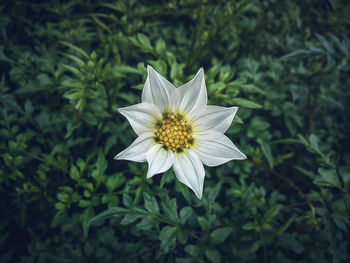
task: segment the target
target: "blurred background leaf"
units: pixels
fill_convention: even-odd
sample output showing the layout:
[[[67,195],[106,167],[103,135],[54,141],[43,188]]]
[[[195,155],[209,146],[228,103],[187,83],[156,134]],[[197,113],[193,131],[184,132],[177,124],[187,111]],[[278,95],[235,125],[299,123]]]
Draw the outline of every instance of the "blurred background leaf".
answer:
[[[350,64],[349,17],[350,7],[347,1],[291,1],[259,0],[205,1],[194,0],[164,1],[109,0],[97,1],[4,1],[0,5],[0,139],[0,262],[307,262],[349,262],[350,160],[349,150]],[[209,104],[224,106],[239,106],[239,110],[227,134],[249,158],[244,161],[229,162],[219,167],[206,167],[206,178],[203,197],[201,202],[169,172],[146,180],[147,164],[113,160],[114,156],[130,144],[136,137],[127,121],[115,111],[119,107],[139,103],[149,64],[178,87],[190,80],[200,67],[204,67]]]

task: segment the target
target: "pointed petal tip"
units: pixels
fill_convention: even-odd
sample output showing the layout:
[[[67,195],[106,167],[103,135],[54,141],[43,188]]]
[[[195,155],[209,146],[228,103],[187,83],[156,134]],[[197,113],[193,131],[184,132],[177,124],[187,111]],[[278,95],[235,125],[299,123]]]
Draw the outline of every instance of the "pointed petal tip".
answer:
[[[192,80],[193,80],[197,77],[198,78],[199,77],[203,80],[204,80],[205,83],[204,72],[204,70],[202,66],[197,72],[195,76],[194,76]]]
[[[188,149],[182,153],[175,155],[173,170],[177,179],[183,184],[191,189],[199,200],[203,199],[202,198],[204,183],[205,171],[202,163],[198,155],[192,150]]]
[[[202,199],[202,193],[197,193],[195,192],[196,197],[200,200]]]
[[[245,154],[241,153],[241,156],[231,159],[234,160],[246,160],[247,158],[247,156]]]
[[[238,106],[234,106],[229,108],[230,109],[234,112],[236,113],[238,111],[239,107]]]
[[[124,116],[125,112],[126,112],[125,109],[127,107],[121,107],[123,108],[118,108],[117,111],[118,113],[123,115],[124,117],[125,115]]]
[[[148,64],[147,67],[148,74],[150,71],[155,71],[155,70],[152,66]]]
[[[172,151],[167,151],[162,148],[160,144],[156,144],[149,149],[146,155],[148,164],[147,179],[148,179],[154,176],[154,175],[162,173],[168,170],[173,165],[174,161],[174,156]]]
[[[247,159],[247,156],[241,151],[237,148],[238,152],[237,152],[240,156],[233,159],[234,160],[243,160]]]

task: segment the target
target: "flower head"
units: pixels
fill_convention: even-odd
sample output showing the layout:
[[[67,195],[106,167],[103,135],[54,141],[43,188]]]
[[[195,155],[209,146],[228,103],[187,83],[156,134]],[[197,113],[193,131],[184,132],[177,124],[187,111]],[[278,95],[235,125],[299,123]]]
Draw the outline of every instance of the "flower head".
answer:
[[[224,107],[207,105],[207,93],[204,76],[202,67],[191,81],[177,88],[158,73],[151,66],[147,67],[148,74],[142,94],[142,103],[118,109],[119,112],[127,118],[138,137],[129,147],[117,155],[115,159],[119,160],[123,159],[138,162],[148,162],[148,169],[147,178],[166,171],[172,167],[178,180],[193,190],[200,200],[202,196],[205,173],[203,165],[212,166],[217,166],[234,159],[239,160],[246,159],[245,155],[240,151],[224,133],[229,127],[239,107]]]

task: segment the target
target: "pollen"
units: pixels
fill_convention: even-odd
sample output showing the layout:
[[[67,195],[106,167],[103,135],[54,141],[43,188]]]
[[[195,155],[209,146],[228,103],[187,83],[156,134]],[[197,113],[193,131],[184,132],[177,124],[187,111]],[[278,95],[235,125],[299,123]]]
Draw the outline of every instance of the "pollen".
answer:
[[[191,136],[192,131],[191,127],[183,117],[181,116],[170,113],[171,114],[164,114],[162,121],[158,123],[157,129],[155,133],[155,141],[160,144],[162,144],[165,149],[170,150],[174,152],[181,152],[185,149],[190,149],[193,142],[192,134]]]

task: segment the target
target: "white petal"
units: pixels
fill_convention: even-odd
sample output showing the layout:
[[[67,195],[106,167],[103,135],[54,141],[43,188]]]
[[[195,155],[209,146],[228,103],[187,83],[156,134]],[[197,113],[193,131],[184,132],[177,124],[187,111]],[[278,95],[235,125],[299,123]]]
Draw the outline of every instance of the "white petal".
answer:
[[[207,106],[205,111],[199,116],[194,119],[192,125],[193,129],[197,132],[207,131],[208,130],[212,130],[217,131],[223,133],[228,129],[231,124],[234,117],[239,107],[229,107],[231,108],[216,106]]]
[[[155,125],[157,121],[162,119],[162,115],[160,111],[156,105],[149,103],[140,103],[133,105],[118,109],[119,112],[128,119],[128,120],[136,134],[139,135],[145,132],[149,132],[155,130]]]
[[[158,73],[152,67],[148,65],[147,67],[148,75],[144,87],[142,94],[142,102],[152,103],[158,106],[161,112],[172,110],[172,106],[178,102],[178,92],[174,85],[168,81]]]
[[[202,69],[201,67],[193,79],[182,86],[178,87],[180,98],[179,107],[179,111],[185,114],[188,121],[199,114],[204,111],[207,104],[207,91],[205,83],[203,67]]]
[[[160,144],[156,144],[149,149],[146,155],[149,166],[147,176],[147,178],[151,178],[153,175],[161,173],[166,171],[173,165],[174,161],[174,156],[173,152],[169,150],[165,150]]]
[[[205,173],[203,165],[200,160],[200,159],[194,151],[189,149],[179,154],[175,154],[173,169],[175,173],[176,177],[179,181],[187,186],[192,189],[198,198],[201,199],[202,197]]]
[[[246,156],[234,145],[230,139],[221,133],[213,131],[208,132],[194,135],[195,141],[195,146],[193,149],[199,156],[201,160],[205,165],[210,166],[217,166],[227,162],[231,160],[241,160],[246,159]]]
[[[147,152],[150,148],[151,147],[157,143],[154,140],[154,133],[150,132],[146,132],[146,133],[141,134],[129,147],[114,157],[114,159],[119,160],[123,160],[121,159],[128,160],[138,162],[145,162],[146,160],[146,154]]]

